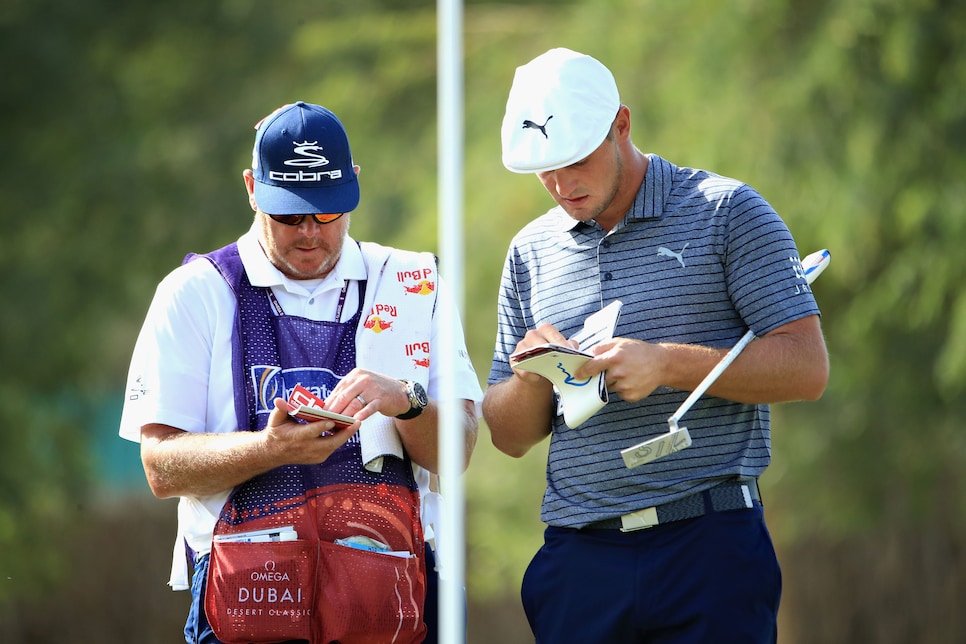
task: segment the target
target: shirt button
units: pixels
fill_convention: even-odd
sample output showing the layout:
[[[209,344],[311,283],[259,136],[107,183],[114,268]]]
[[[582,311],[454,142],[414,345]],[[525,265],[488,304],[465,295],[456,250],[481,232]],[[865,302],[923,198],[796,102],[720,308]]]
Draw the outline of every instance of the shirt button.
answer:
[[[312,298],[307,303],[311,305],[314,304],[315,300],[316,299]]]

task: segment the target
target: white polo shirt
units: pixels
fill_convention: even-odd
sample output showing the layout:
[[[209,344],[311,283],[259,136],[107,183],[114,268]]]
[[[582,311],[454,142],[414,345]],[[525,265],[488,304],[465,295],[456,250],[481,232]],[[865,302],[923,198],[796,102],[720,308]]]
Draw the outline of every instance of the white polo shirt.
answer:
[[[141,426],[153,423],[169,425],[185,431],[219,433],[236,431],[232,361],[232,335],[237,301],[224,279],[209,261],[197,260],[176,268],[160,282],[136,343],[129,372],[119,432],[123,438],[139,443]],[[350,237],[346,239],[340,259],[332,271],[320,280],[297,281],[287,278],[268,260],[257,240],[255,225],[238,240],[239,254],[253,287],[271,287],[285,313],[319,321],[332,321],[345,281],[366,279],[366,269],[360,249]],[[179,532],[171,583],[176,589],[187,585],[186,572],[181,576],[183,557],[179,548],[184,540],[198,554],[208,553],[216,519],[231,490],[208,496],[181,497],[178,509]],[[458,364],[456,395],[480,404],[483,395],[476,375],[469,364]],[[439,318],[434,315],[427,391],[430,397],[436,397],[439,389],[441,356],[436,355]],[[351,318],[359,308],[358,288],[349,287],[341,321]],[[438,306],[453,306],[441,278],[437,282]],[[429,474],[420,468],[416,475],[422,496],[428,492]],[[461,324],[457,330],[456,345],[466,350]]]

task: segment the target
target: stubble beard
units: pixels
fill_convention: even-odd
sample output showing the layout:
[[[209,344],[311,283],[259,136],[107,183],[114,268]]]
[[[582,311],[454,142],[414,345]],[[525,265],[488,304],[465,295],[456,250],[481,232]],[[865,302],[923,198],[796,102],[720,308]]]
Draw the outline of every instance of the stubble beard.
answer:
[[[623,162],[619,152],[615,147],[615,158],[614,162],[615,166],[612,183],[608,187],[604,197],[603,196],[596,206],[592,208],[582,216],[578,213],[569,211],[565,206],[562,206],[569,216],[578,221],[586,223],[590,221],[596,221],[613,203],[620,190],[621,184],[623,180],[624,170]]]
[[[619,192],[623,180],[624,170],[622,159],[618,150],[615,147],[615,170],[613,176],[613,180],[606,195],[590,219],[596,221],[614,202],[615,198]]]
[[[280,248],[275,239],[270,233],[270,224],[266,221],[262,221],[262,229],[261,242],[267,257],[274,266],[289,278],[299,280],[315,279],[325,277],[336,265],[341,255],[342,246],[347,236],[348,230],[347,220],[344,224],[341,220],[328,225],[342,225],[342,232],[338,239],[338,247],[334,248],[324,242],[320,243],[320,250],[324,250],[324,259],[320,265],[309,270],[305,270],[286,258],[285,250]],[[292,243],[290,248],[294,249],[296,244]]]

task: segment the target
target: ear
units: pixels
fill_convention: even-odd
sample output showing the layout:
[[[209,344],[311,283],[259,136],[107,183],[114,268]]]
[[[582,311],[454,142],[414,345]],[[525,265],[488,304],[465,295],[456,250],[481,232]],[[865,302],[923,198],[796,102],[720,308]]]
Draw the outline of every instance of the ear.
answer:
[[[354,169],[356,175],[359,176],[361,171],[361,166],[357,165],[353,165],[353,169]]]
[[[245,169],[243,172],[243,177],[245,185],[249,198],[249,203],[253,210],[257,210],[257,205],[254,194],[254,179],[252,169]]]
[[[629,108],[625,105],[621,104],[614,122],[614,131],[618,140],[630,139],[631,123],[631,117]]]

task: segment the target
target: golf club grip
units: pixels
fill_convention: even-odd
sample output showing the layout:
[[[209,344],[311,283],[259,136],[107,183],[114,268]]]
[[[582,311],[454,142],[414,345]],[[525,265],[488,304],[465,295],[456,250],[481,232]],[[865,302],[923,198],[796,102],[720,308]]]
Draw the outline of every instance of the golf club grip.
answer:
[[[707,390],[750,342],[755,339],[754,333],[749,329],[742,337],[714,367],[669,419],[669,425],[675,429],[679,420]],[[806,282],[810,284],[823,272],[830,262],[830,253],[826,248],[805,257],[801,262]]]

